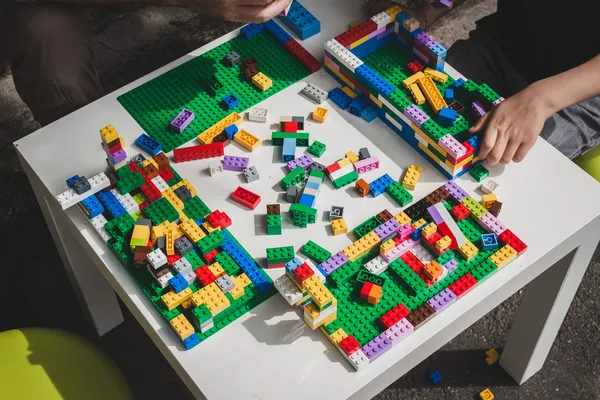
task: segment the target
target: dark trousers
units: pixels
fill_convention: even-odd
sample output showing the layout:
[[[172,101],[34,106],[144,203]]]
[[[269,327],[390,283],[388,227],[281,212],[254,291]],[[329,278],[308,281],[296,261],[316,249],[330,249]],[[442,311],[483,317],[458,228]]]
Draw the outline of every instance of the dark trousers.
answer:
[[[11,63],[11,68],[16,89],[22,99],[31,110],[36,120],[42,125],[46,125],[103,96],[103,90],[94,64],[93,39],[92,31],[87,21],[87,7],[62,4],[17,4],[11,2],[6,13],[0,19],[0,42]]]

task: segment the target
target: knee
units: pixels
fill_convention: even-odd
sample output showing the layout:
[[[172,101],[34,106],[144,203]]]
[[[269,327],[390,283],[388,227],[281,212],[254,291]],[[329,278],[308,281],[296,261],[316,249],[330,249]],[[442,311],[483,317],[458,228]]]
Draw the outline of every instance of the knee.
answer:
[[[76,10],[72,10],[68,8],[63,8],[59,6],[52,6],[52,7],[41,5],[39,10],[34,13],[26,23],[24,27],[24,35],[28,40],[31,45],[38,46],[42,45],[47,46],[67,46],[75,41],[81,40],[83,35],[81,18]]]

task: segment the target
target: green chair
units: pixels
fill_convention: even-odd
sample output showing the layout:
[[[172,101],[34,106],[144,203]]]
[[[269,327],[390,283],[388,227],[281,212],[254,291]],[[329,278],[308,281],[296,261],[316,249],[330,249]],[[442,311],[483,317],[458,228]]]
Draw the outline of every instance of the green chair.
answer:
[[[131,399],[132,395],[122,374],[113,361],[103,354],[88,341],[76,335],[55,329],[35,328],[12,330],[0,333],[0,399],[34,399],[38,400],[71,399],[106,399],[117,400]]]
[[[600,146],[596,146],[595,148],[589,151],[583,155],[575,159],[574,158],[574,162],[594,178],[600,183]]]

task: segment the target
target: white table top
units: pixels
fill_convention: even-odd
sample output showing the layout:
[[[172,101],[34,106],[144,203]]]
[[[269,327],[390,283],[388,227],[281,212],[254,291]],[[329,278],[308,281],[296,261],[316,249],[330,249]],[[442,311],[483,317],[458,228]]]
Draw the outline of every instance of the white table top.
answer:
[[[103,274],[194,394],[211,398],[305,399],[313,396],[320,387],[318,398],[366,397],[377,393],[428,355],[420,346],[444,334],[443,339],[428,344],[436,349],[461,331],[452,329],[453,321],[487,299],[501,286],[510,284],[515,292],[533,277],[523,275],[529,265],[562,243],[600,215],[600,185],[544,141],[540,139],[524,162],[490,169],[492,178],[500,184],[497,193],[504,206],[500,219],[530,246],[526,255],[494,275],[362,371],[356,373],[320,331],[313,332],[301,322],[300,310],[292,309],[277,295],[192,350],[185,351],[176,336],[90,227],[81,213],[74,207],[66,212],[74,227],[101,261],[96,263]],[[310,239],[334,253],[352,242],[352,236],[331,236],[326,214],[331,205],[345,206],[345,219],[351,228],[387,207],[394,214],[400,210],[386,194],[377,198],[358,198],[352,187],[334,190],[329,181],[317,199],[318,221],[306,229],[297,229],[284,221],[284,235],[267,237],[264,218],[266,204],[282,201],[282,212],[288,208],[278,184],[284,174],[280,150],[268,142],[251,154],[234,144],[226,148],[226,154],[248,156],[259,171],[261,180],[246,186],[243,175],[227,171],[212,179],[206,171],[208,160],[177,164],[175,169],[196,187],[199,195],[211,209],[226,211],[233,220],[231,231],[260,263],[265,255],[265,248],[293,244],[297,250]],[[116,97],[227,40],[226,36],[114,92],[78,111],[18,141],[17,145],[24,158],[49,191],[48,196],[65,191],[65,179],[75,174],[90,176],[105,169],[105,157],[97,130],[112,123],[130,146],[142,130],[118,102]],[[304,130],[327,145],[327,152],[318,161],[326,165],[342,157],[345,152],[367,146],[381,161],[381,170],[365,175],[369,182],[386,172],[398,180],[402,170],[412,163],[423,166],[424,170],[414,195],[418,200],[444,183],[447,179],[378,119],[369,124],[327,102],[329,117],[323,125],[308,121]],[[362,21],[361,0],[303,0],[304,4],[322,21],[322,33],[301,43],[320,58],[324,42],[347,29],[350,20]],[[259,107],[268,108],[270,116],[267,124],[244,122],[242,127],[264,140],[270,138],[271,124],[277,123],[280,115],[309,115],[317,105],[298,94],[306,83],[300,82],[261,103]],[[256,211],[248,211],[230,200],[229,195],[239,184],[263,196]],[[322,70],[305,79],[329,90],[337,83]],[[472,194],[478,184],[468,175],[457,181]],[[127,149],[130,156],[140,151],[133,146]],[[283,271],[268,271],[274,277]]]

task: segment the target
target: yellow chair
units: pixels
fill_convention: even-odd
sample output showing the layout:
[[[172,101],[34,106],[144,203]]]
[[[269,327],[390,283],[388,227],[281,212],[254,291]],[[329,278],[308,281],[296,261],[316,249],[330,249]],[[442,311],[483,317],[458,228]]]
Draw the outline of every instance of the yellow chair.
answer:
[[[101,399],[121,400],[132,399],[130,390],[122,374],[115,363],[86,340],[76,335],[55,329],[35,328],[19,329],[0,333],[0,399],[30,399],[43,400],[66,399],[84,399],[88,400]]]
[[[574,158],[574,162],[594,178],[600,183],[600,146],[596,146],[595,148],[589,151],[583,155],[575,159]]]

